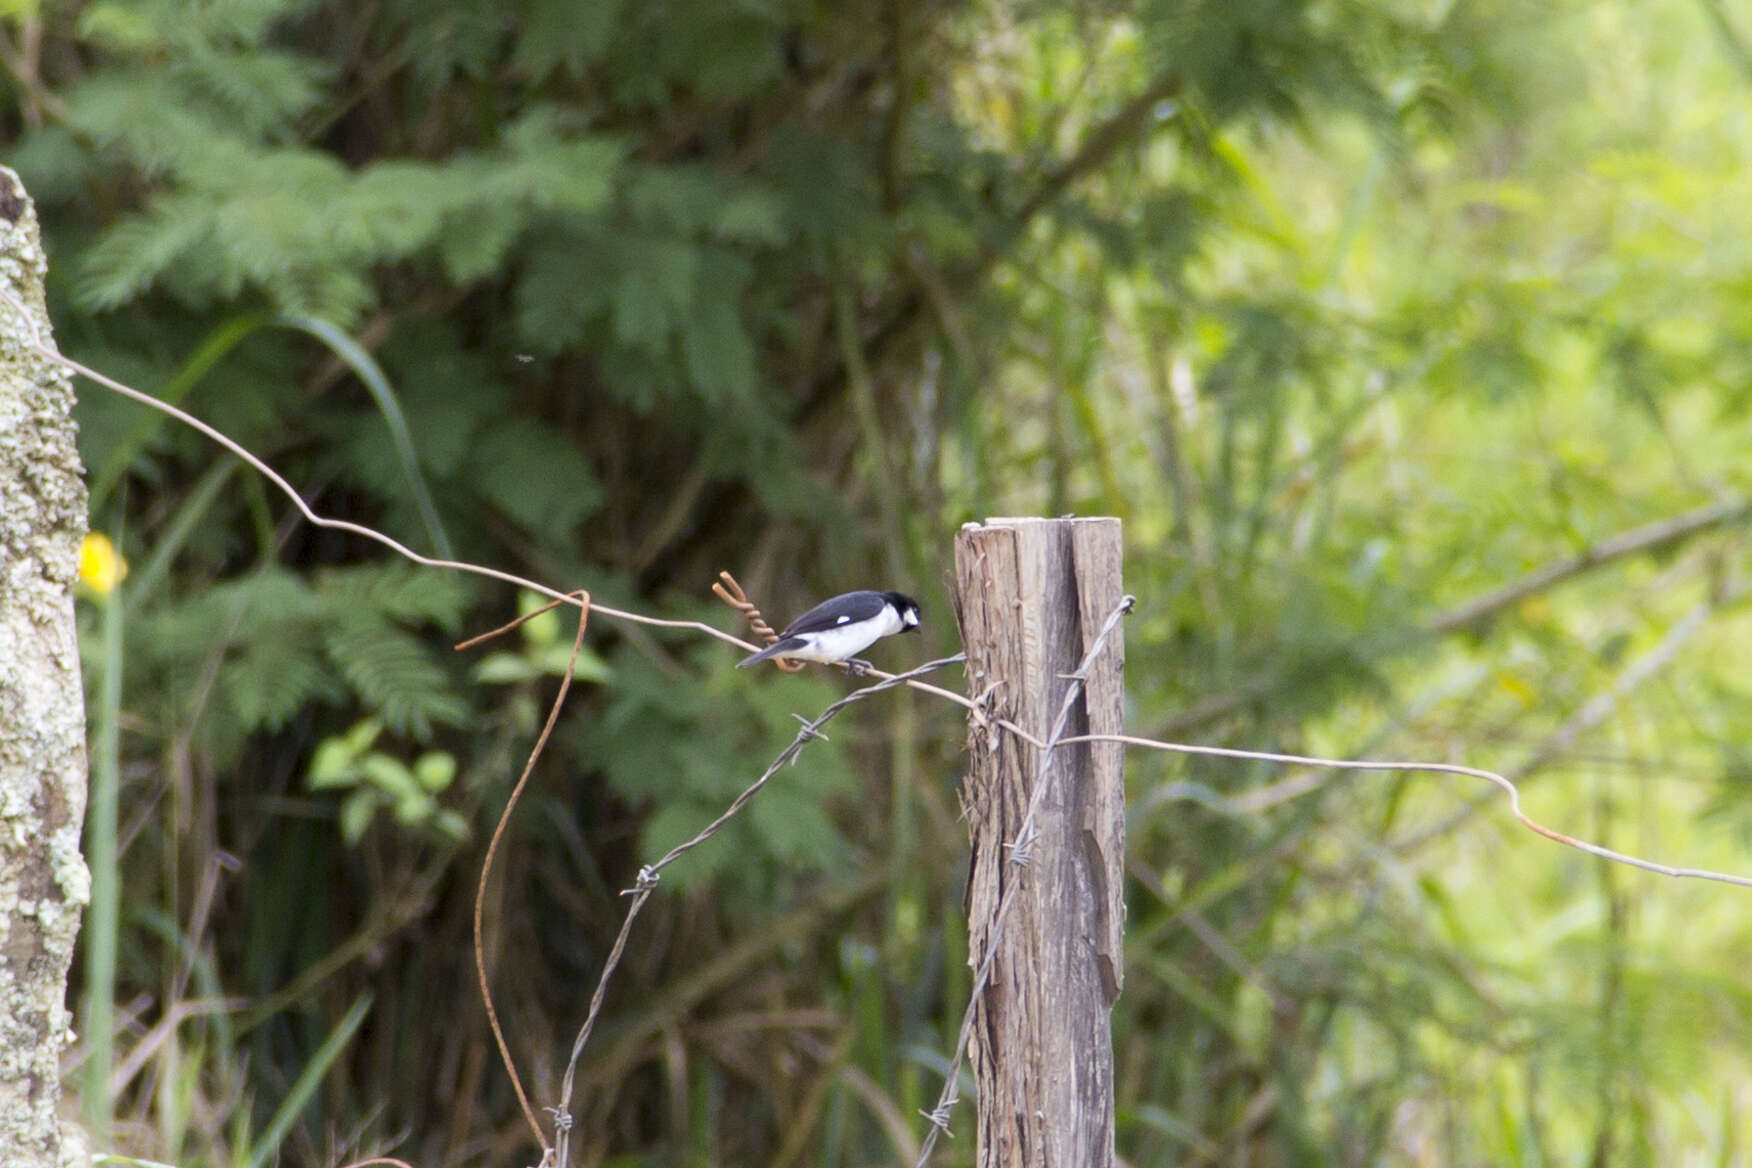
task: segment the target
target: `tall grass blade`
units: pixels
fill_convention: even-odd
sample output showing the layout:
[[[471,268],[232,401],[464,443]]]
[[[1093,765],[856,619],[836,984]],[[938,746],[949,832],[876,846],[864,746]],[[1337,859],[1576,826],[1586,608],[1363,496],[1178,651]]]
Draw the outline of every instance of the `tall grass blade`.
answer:
[[[86,1001],[83,1027],[89,1051],[85,1069],[85,1112],[94,1143],[101,1147],[110,1143],[112,1110],[109,1086],[113,1058],[114,1000],[119,922],[118,888],[119,720],[123,658],[124,593],[113,590],[102,602],[102,664],[92,736],[93,747],[90,798],[86,827],[85,852],[91,875],[91,899],[84,932]]]
[[[341,1054],[369,1011],[373,995],[367,993],[360,996],[310,1060],[269,1122],[260,1139],[242,1160],[244,1168],[260,1168],[278,1158],[281,1145],[299,1115],[314,1095],[324,1076]]]
[[[248,313],[228,320],[211,331],[157,395],[163,401],[176,406],[226,354],[248,336],[269,321],[264,313]],[[163,414],[146,410],[91,479],[89,510],[95,515],[100,513],[111,492],[145,444],[167,422]]]
[[[393,445],[417,509],[439,556],[449,559],[454,557],[452,546],[438,516],[434,503],[420,471],[412,438],[399,402],[387,377],[371,355],[341,329],[322,319],[302,316],[280,316],[275,323],[305,332],[323,343],[352,370],[371,395],[389,428]]]

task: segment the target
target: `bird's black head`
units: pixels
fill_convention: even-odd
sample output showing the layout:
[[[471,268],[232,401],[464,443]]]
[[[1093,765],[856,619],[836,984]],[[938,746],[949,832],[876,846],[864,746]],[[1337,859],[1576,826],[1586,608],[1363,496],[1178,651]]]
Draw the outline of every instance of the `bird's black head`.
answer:
[[[920,623],[920,609],[916,601],[902,593],[890,591],[883,594],[885,600],[900,616],[903,633],[917,630]]]

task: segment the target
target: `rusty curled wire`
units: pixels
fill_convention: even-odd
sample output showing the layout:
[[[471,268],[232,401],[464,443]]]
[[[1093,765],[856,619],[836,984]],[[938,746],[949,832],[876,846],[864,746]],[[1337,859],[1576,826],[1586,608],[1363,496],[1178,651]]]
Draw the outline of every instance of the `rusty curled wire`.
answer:
[[[780,636],[765,620],[757,606],[748,600],[742,588],[729,571],[719,571],[720,580],[712,585],[713,592],[728,605],[737,610],[745,617],[752,632],[768,646],[777,642]],[[778,668],[786,672],[798,672],[805,668],[805,662],[782,659],[773,660]]]

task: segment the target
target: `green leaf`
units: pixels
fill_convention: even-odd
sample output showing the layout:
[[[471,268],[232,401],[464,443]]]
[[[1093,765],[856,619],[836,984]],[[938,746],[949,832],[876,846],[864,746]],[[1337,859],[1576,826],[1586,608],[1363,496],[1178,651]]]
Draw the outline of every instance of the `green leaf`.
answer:
[[[373,996],[367,993],[359,996],[311,1057],[276,1109],[259,1141],[240,1158],[246,1168],[262,1168],[282,1154],[282,1145],[298,1116],[315,1096],[324,1078],[343,1052],[369,1012]]]
[[[269,627],[247,640],[239,652],[227,658],[220,674],[226,698],[244,731],[280,729],[311,700],[329,700],[340,696],[328,671],[307,640],[290,629]]]
[[[590,215],[602,209],[611,194],[611,182],[619,170],[625,147],[610,139],[572,136],[565,127],[570,114],[552,107],[536,107],[529,110],[503,134],[502,147],[491,160],[480,160],[470,175],[477,183],[482,205],[512,202],[537,210],[561,211],[575,215]]]
[[[552,538],[569,531],[599,507],[603,492],[585,457],[558,430],[529,415],[513,415],[492,425],[481,434],[472,453],[476,489],[520,526]]]
[[[402,470],[405,483],[425,526],[436,555],[445,559],[453,558],[454,553],[419,465],[419,460],[397,395],[380,367],[367,351],[343,331],[328,321],[308,316],[278,317],[276,323],[302,331],[318,339],[346,364],[366,387],[384,420],[391,439],[391,447]]]
[[[146,213],[121,220],[81,257],[76,288],[81,304],[98,311],[115,308],[143,293],[181,259],[211,245],[211,208],[191,199],[161,198],[153,200]]]
[[[421,755],[414,765],[414,773],[424,791],[435,793],[447,789],[454,780],[457,772],[456,758],[448,752],[432,751]]]
[[[519,627],[523,639],[532,647],[543,647],[555,643],[561,636],[559,611],[553,608],[540,612],[535,611],[549,602],[548,598],[530,593],[520,593],[518,599],[519,611],[528,617]]]
[[[789,234],[784,223],[782,202],[775,194],[764,190],[744,189],[725,201],[717,212],[712,227],[716,235],[727,240],[775,246],[785,243]]]
[[[710,98],[729,99],[742,97],[756,91],[770,80],[779,69],[778,41],[768,21],[746,17],[725,6],[722,19],[704,21],[692,32],[691,58],[684,67],[700,92]]]
[[[528,225],[529,217],[525,209],[512,203],[476,203],[449,216],[437,241],[438,254],[452,281],[460,284],[484,279],[494,274],[501,265],[512,246]]]
[[[598,321],[605,319],[611,307],[613,286],[609,278],[621,260],[620,253],[604,245],[597,233],[552,228],[532,234],[520,250],[522,261],[516,291],[517,330],[520,341],[538,353],[554,354],[584,340]]]
[[[374,788],[362,788],[346,797],[342,803],[339,819],[343,839],[349,846],[357,846],[373,819],[381,797]]]
[[[580,681],[603,682],[611,679],[612,671],[608,664],[588,646],[580,646],[574,664],[572,656],[572,646],[570,642],[549,644],[536,654],[542,672],[555,676],[563,676],[569,666],[573,668],[575,678]]]
[[[367,779],[385,793],[398,800],[411,798],[424,794],[410,768],[400,760],[375,751],[360,760],[360,769]]]
[[[541,675],[543,671],[533,663],[516,654],[508,652],[496,652],[479,661],[471,671],[471,678],[478,683],[491,685],[520,683],[529,681]]]
[[[357,773],[353,767],[354,753],[343,739],[329,738],[321,741],[314,752],[307,776],[307,786],[312,789],[321,789],[354,785],[357,780]]]
[[[430,568],[396,558],[381,563],[321,571],[316,578],[316,585],[325,607],[343,612],[372,611],[397,621],[413,624],[431,622],[452,636],[461,628],[462,610],[473,592],[473,585],[464,574]]]
[[[414,792],[403,796],[396,801],[393,814],[397,822],[404,826],[412,826],[422,823],[431,816],[435,808],[433,800],[423,792]]]
[[[119,3],[99,3],[90,6],[78,15],[77,29],[79,36],[114,52],[125,54],[157,49],[163,45],[163,37],[155,21],[137,6]]]
[[[690,380],[704,399],[721,403],[746,401],[753,396],[756,374],[754,349],[730,300],[712,296],[696,304],[690,325],[681,332],[682,350]]]
[[[665,351],[671,331],[680,327],[693,298],[700,257],[696,247],[671,240],[653,239],[641,245],[642,262],[622,269],[616,278],[613,305],[614,338],[617,342],[656,354]]]
[[[514,64],[539,79],[562,65],[574,74],[579,74],[607,48],[616,29],[624,0],[592,0],[588,3],[579,3],[574,0],[523,0],[519,34],[513,56]]]
[[[384,729],[383,723],[380,719],[372,717],[363,719],[349,729],[342,739],[350,755],[355,758],[370,749]]]
[[[430,735],[432,723],[461,724],[469,713],[465,702],[452,691],[449,678],[423,640],[402,631],[372,612],[335,613],[320,634],[322,644],[341,676],[392,730],[421,737]]]

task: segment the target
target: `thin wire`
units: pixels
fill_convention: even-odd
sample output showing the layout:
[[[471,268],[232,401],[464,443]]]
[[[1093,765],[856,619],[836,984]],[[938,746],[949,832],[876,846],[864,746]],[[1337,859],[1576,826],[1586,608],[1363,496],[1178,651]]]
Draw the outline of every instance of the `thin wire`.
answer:
[[[1513,781],[1495,771],[1455,764],[1390,761],[1330,759],[1298,755],[1173,743],[1124,735],[1092,734],[1063,739],[1061,744],[1081,742],[1108,742],[1175,753],[1236,758],[1338,770],[1398,771],[1454,774],[1484,779],[1507,793],[1512,814],[1524,827],[1545,838],[1607,860],[1668,877],[1699,879],[1752,888],[1752,878],[1705,869],[1673,866],[1642,859],[1556,831],[1531,818],[1521,808],[1519,788]]]
[[[0,297],[14,305],[33,334],[29,347],[47,359],[121,395],[171,416],[215,441],[263,475],[287,496],[307,521],[316,526],[355,534],[380,544],[415,563],[494,579],[536,592],[558,602],[578,605],[576,598],[537,581],[507,571],[469,562],[429,557],[416,552],[380,531],[352,522],[324,517],[313,511],[286,479],[232,438],[197,417],[71,359],[38,340],[35,325],[16,298],[1,290]],[[596,615],[646,626],[697,631],[748,652],[755,652],[757,646],[701,621],[664,619],[614,608],[592,599],[589,610]],[[909,687],[972,708],[971,700],[945,689],[914,680],[904,682]],[[895,676],[873,668],[865,670],[865,675],[885,680]]]
[[[352,522],[324,517],[315,512],[286,479],[232,438],[197,417],[67,357],[42,342],[21,303],[9,293],[0,291],[0,296],[17,308],[33,332],[29,347],[42,356],[106,388],[162,412],[204,434],[253,467],[286,495],[309,523],[319,527],[346,532],[372,540],[421,565],[459,571],[501,581],[534,591],[557,601],[578,605],[578,599],[544,584],[506,571],[464,561],[429,557],[416,552],[380,531]],[[698,631],[753,653],[755,647],[727,632],[699,621],[662,619],[617,609],[592,601],[590,608],[593,614],[644,625]]]

